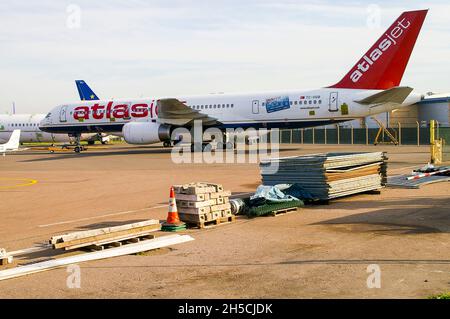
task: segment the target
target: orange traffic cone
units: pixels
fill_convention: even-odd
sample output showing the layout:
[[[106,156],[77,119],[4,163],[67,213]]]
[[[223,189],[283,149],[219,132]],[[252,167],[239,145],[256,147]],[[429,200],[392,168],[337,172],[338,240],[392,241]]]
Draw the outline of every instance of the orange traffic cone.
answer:
[[[168,212],[168,216],[166,222],[164,223],[163,224],[161,229],[164,231],[177,231],[186,229],[186,224],[180,221],[177,209],[176,201],[173,187],[171,187],[170,190],[169,207]]]

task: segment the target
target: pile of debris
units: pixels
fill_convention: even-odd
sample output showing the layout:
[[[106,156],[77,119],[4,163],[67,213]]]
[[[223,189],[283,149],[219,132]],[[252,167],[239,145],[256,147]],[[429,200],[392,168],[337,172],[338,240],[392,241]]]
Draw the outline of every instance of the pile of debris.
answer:
[[[261,161],[260,166],[263,185],[295,184],[304,189],[320,200],[327,200],[357,193],[365,192],[379,189],[385,186],[387,179],[387,158],[385,152],[371,152],[369,153],[329,153],[271,159]]]
[[[412,188],[410,189],[419,188],[423,185],[440,182],[450,181],[450,166],[435,166],[429,163],[420,169],[413,170],[412,174],[400,175],[394,176],[388,178],[387,187],[396,188]]]
[[[234,221],[234,216],[231,211],[231,206],[229,201],[230,191],[224,191],[223,186],[219,184],[207,183],[201,182],[199,183],[193,183],[182,185],[174,185],[176,202],[178,209],[178,213],[180,220],[188,224],[203,228],[209,225],[216,225],[221,223]]]
[[[0,256],[1,264],[9,264],[16,256],[20,261],[20,266],[3,270],[0,270],[0,281],[26,275],[62,267],[67,265],[96,260],[140,253],[194,240],[191,236],[183,235],[156,236],[152,234],[160,230],[161,226],[158,220],[144,220],[144,221],[116,226],[74,232],[51,237],[47,244],[37,246],[10,252],[0,249]],[[49,260],[33,262],[29,262],[30,257],[37,252],[44,254],[47,252]],[[23,260],[19,256],[25,256],[26,264],[22,264]],[[64,252],[69,250],[72,252],[69,256]],[[81,252],[80,249],[84,250],[88,249],[91,252]],[[59,249],[59,253],[54,251]]]

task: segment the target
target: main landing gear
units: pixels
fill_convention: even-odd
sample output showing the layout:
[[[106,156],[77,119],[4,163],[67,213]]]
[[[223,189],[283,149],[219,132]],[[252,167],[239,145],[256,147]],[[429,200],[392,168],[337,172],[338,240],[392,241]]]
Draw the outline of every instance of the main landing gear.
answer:
[[[75,142],[74,152],[79,153],[87,149],[82,145],[81,144],[81,134],[76,134],[75,136],[74,134]]]

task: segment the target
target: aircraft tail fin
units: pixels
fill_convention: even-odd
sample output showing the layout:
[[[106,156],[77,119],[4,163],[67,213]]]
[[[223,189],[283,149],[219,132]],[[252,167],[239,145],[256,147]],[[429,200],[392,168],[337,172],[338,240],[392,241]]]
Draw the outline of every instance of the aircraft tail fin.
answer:
[[[75,80],[75,81],[80,98],[82,101],[87,100],[99,100],[98,96],[97,96],[87,84],[84,80]]]
[[[383,90],[398,86],[400,83],[428,10],[412,11],[404,12],[395,21],[367,52],[339,82],[329,87],[333,88],[366,89],[376,89]]]
[[[15,150],[19,148],[21,130],[14,130],[9,140],[5,145],[4,143],[4,148],[9,150]]]

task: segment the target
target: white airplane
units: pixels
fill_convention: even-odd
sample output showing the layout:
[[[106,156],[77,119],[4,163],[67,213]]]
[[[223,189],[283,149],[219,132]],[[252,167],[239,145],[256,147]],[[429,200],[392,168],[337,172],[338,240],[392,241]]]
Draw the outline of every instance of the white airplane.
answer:
[[[192,128],[194,121],[200,121],[204,128],[215,127],[224,132],[228,128],[297,128],[319,126],[352,120],[386,112],[411,105],[421,100],[422,95],[414,92],[412,88],[399,85],[428,10],[403,12],[375,43],[338,83],[328,87],[311,90],[302,90],[237,94],[214,94],[198,96],[138,98],[114,100],[85,101],[72,103],[65,103],[52,109],[41,123],[40,128],[44,131],[52,133],[68,133],[75,137],[78,143],[81,134],[88,132],[110,132],[115,135],[122,135],[127,143],[134,144],[149,144],[163,142],[167,146],[173,142],[172,132],[179,127]]]
[[[19,130],[14,130],[8,142],[4,144],[0,144],[0,153],[4,153],[3,154],[4,157],[6,152],[17,151],[19,150],[20,140],[21,131]]]
[[[68,143],[74,140],[67,134],[55,134],[42,131],[39,127],[40,122],[45,118],[46,114],[0,114],[0,143],[6,142],[11,137],[13,130],[21,130],[20,139],[20,143],[42,142],[57,143]],[[92,143],[99,139],[99,135],[95,133],[91,134],[84,134],[81,136],[81,140],[85,140]]]
[[[21,129],[20,142],[23,143],[38,142],[61,143],[69,143],[74,140],[66,134],[55,134],[44,132],[39,129],[39,123],[45,118],[46,114],[0,114],[0,143],[5,142],[11,137],[13,130],[17,129]],[[81,100],[98,100],[97,96],[87,84],[84,80],[75,80],[77,88]],[[83,134],[80,139],[86,141],[90,144],[94,144],[98,140],[104,143],[107,141],[107,137],[95,133],[93,134]]]

